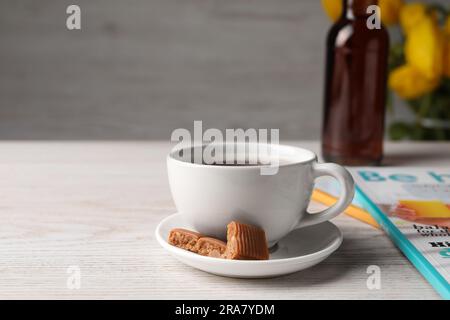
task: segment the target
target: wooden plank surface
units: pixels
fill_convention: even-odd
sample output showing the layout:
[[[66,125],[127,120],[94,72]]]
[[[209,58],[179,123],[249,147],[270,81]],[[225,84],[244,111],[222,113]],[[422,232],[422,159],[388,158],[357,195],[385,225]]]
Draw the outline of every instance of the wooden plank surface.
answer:
[[[256,280],[243,280],[223,278],[195,270],[182,264],[170,256],[156,243],[153,233],[158,222],[175,211],[166,177],[165,156],[170,148],[169,143],[161,142],[70,142],[0,142],[0,178],[0,298],[77,298],[98,298],[177,299],[196,298],[201,299],[224,298],[252,299],[267,298],[304,299],[359,299],[402,298],[425,299],[438,298],[437,294],[381,231],[372,228],[342,215],[333,221],[344,231],[345,240],[341,248],[321,264],[299,273],[274,279]],[[388,144],[387,163],[403,165],[449,165],[450,144]],[[369,265],[378,265],[381,269],[382,290],[368,290],[366,286],[367,277],[366,270]],[[79,266],[81,273],[81,288],[72,290],[67,287],[69,266]],[[313,142],[292,143],[317,150],[318,144]]]

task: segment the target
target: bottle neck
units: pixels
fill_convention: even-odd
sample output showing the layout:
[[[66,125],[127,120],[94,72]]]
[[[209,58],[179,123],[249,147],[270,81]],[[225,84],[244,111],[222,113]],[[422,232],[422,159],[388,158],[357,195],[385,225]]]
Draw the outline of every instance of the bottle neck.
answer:
[[[349,20],[364,19],[368,17],[371,13],[367,12],[368,7],[374,5],[378,5],[378,0],[343,0],[343,17]]]

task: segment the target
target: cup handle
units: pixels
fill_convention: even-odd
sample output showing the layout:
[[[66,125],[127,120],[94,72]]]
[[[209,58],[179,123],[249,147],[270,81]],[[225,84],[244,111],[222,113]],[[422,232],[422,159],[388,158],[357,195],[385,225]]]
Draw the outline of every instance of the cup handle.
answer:
[[[336,203],[332,206],[318,213],[311,214],[307,212],[296,227],[296,228],[300,228],[313,225],[327,221],[335,217],[344,211],[352,202],[354,195],[354,181],[351,175],[344,167],[331,163],[322,163],[324,164],[314,163],[313,166],[313,173],[314,179],[323,176],[331,176],[338,180],[341,191],[341,195]]]

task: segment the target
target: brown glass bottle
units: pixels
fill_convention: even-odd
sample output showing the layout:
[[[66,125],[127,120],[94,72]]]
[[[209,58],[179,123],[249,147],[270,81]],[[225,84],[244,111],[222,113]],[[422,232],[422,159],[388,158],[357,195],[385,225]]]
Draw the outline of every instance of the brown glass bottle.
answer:
[[[375,165],[380,163],[383,155],[383,141],[386,95],[387,64],[389,45],[389,35],[383,26],[379,29],[370,29],[367,25],[367,21],[370,16],[367,12],[368,5],[377,5],[378,1],[370,0],[343,0],[343,13],[341,18],[334,24],[329,32],[327,42],[327,57],[324,106],[324,117],[322,137],[322,154],[325,160],[346,165]]]

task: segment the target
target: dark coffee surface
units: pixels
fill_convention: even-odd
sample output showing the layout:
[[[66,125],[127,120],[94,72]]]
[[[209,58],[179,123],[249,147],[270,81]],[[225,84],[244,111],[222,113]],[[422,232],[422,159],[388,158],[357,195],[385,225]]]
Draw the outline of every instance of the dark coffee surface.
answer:
[[[250,167],[259,166],[263,166],[263,164],[258,162],[259,163],[236,163],[238,162],[230,163],[210,163],[202,162],[203,165],[219,166],[230,167]]]

